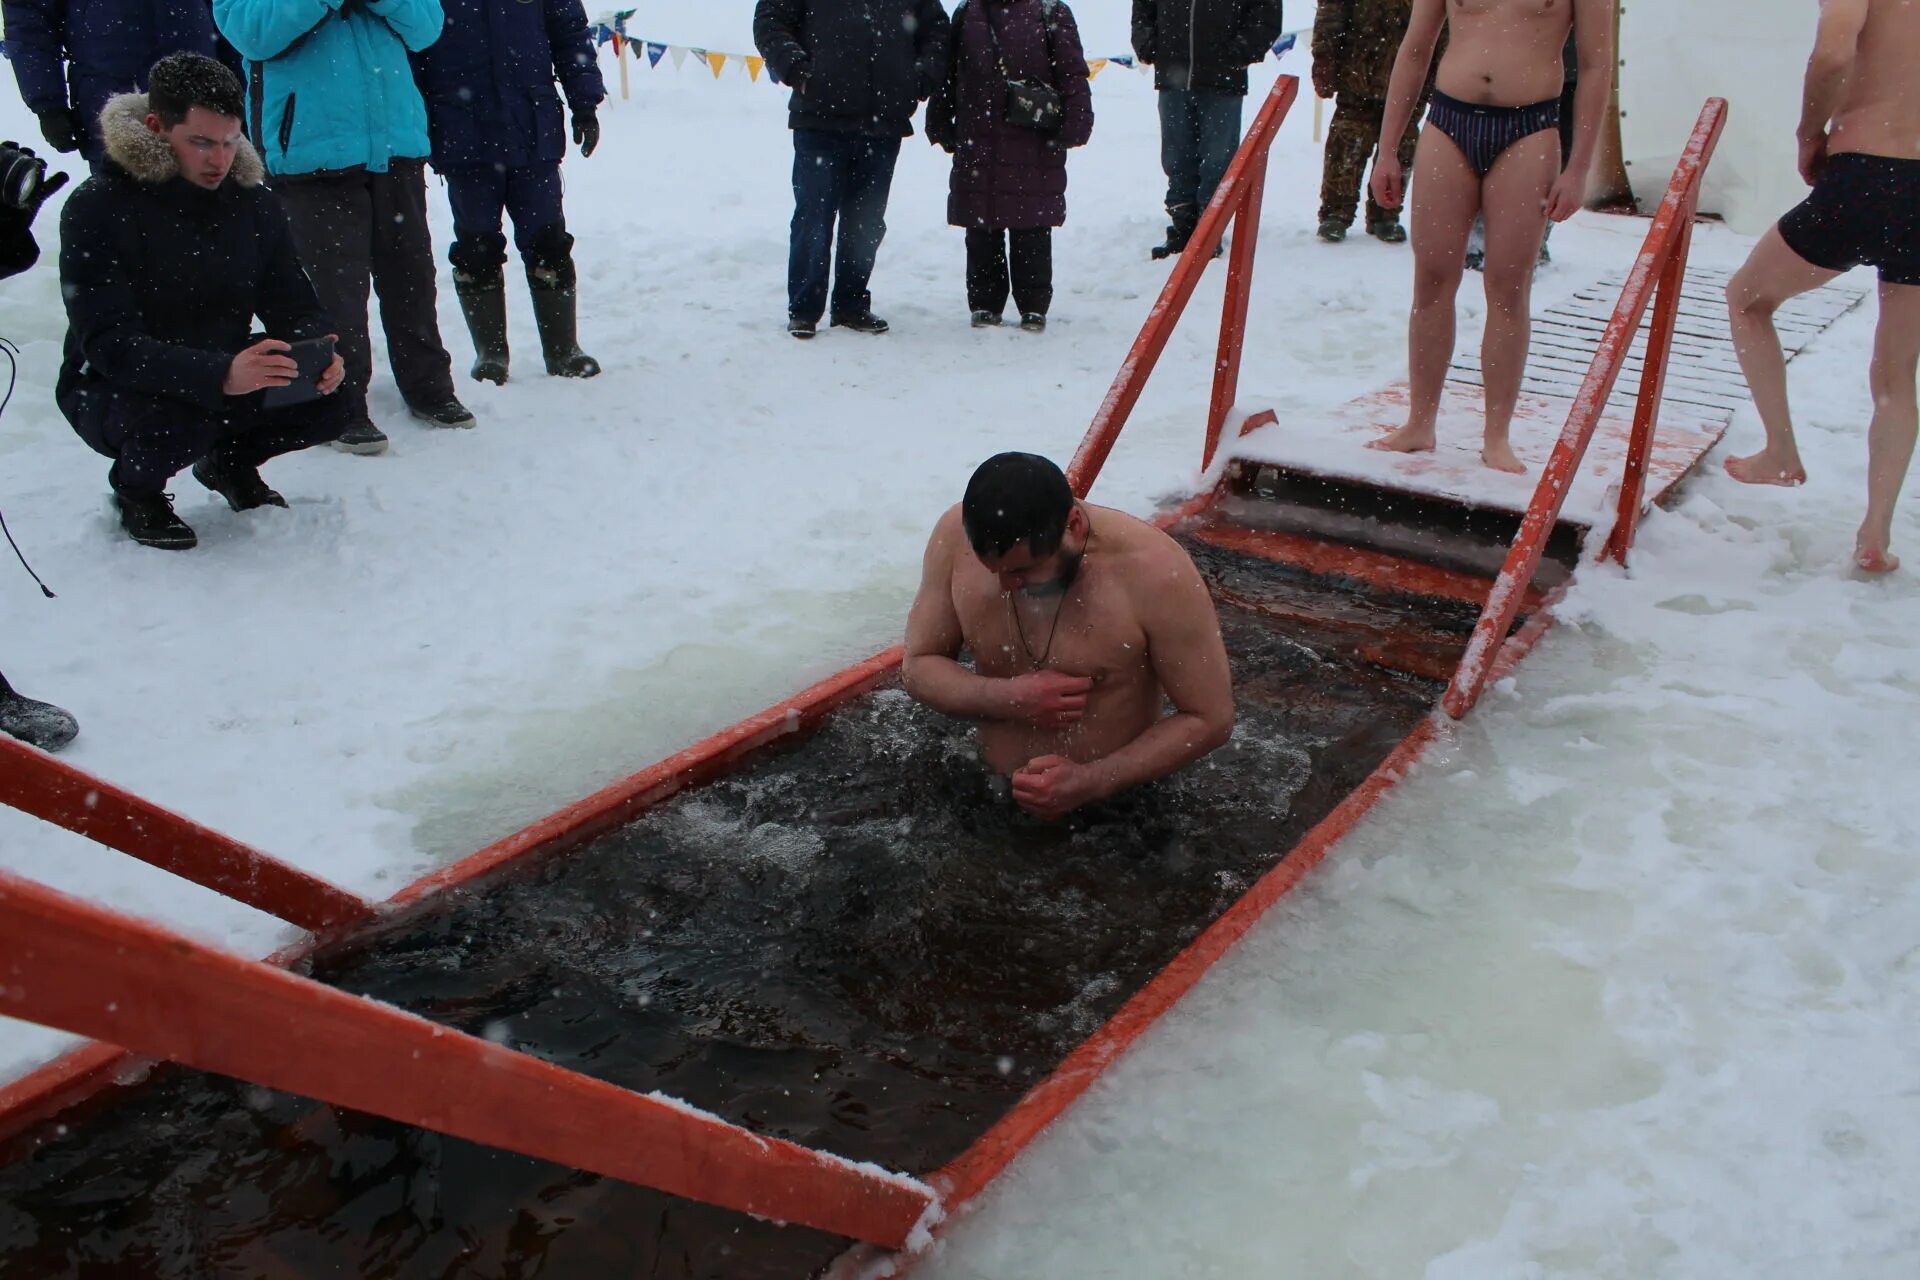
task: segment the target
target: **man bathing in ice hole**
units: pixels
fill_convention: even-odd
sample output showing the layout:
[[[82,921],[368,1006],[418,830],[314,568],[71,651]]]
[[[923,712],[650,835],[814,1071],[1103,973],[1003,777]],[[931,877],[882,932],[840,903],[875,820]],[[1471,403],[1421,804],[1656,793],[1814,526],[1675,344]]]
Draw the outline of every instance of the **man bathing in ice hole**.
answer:
[[[1455,302],[1475,214],[1484,215],[1487,243],[1484,266],[1487,313],[1481,354],[1485,392],[1484,463],[1511,474],[1526,471],[1508,441],[1530,343],[1530,291],[1548,220],[1565,221],[1580,209],[1610,91],[1615,0],[1416,0],[1394,68],[1371,182],[1374,199],[1384,209],[1399,209],[1406,194],[1406,176],[1396,151],[1427,76],[1443,23],[1450,35],[1416,154],[1411,227],[1416,281],[1409,327],[1410,411],[1407,423],[1369,446],[1403,453],[1434,449],[1436,420],[1455,341]],[[1578,82],[1572,152],[1562,170],[1558,127],[1564,75],[1562,52],[1571,29],[1578,46]]]
[[[1226,654],[1213,601],[1191,558],[1160,529],[1119,511],[1078,502],[1057,465],[1031,453],[1001,453],[976,470],[961,503],[940,517],[926,549],[921,587],[908,619],[903,675],[908,693],[940,712],[979,720],[981,750],[989,767],[1010,778],[1013,798],[1026,812],[1046,820],[1176,771],[1227,742],[1234,724],[1234,703]],[[972,669],[958,660],[963,646],[974,656]]]

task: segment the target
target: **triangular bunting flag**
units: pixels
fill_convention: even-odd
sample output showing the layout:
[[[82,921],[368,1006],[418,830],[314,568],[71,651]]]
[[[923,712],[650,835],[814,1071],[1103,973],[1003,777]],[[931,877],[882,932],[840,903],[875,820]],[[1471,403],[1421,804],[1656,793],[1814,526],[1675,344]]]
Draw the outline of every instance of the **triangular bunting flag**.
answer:
[[[1132,56],[1116,56],[1108,59],[1108,61],[1126,68],[1131,69],[1135,68],[1135,58]]]
[[[706,60],[711,68],[714,78],[718,79],[728,60],[728,55],[721,52],[708,52],[705,56]]]
[[[637,9],[628,9],[615,13],[613,24],[615,30],[624,37],[626,36],[626,21],[636,13]]]
[[[746,66],[751,80],[756,83],[765,63],[764,58],[750,55],[745,58]]]
[[[654,42],[646,42],[646,55],[650,66],[657,67],[661,59],[668,52],[666,44]]]
[[[612,44],[617,59],[624,57],[624,49],[625,39],[622,33],[615,31],[612,38]]]
[[[689,51],[686,47],[669,45],[667,49],[676,72],[682,68]]]
[[[1288,33],[1279,39],[1272,47],[1272,51],[1276,58],[1282,56],[1297,45],[1298,33]]]
[[[1108,65],[1109,59],[1099,58],[1089,62],[1088,79],[1094,79]]]

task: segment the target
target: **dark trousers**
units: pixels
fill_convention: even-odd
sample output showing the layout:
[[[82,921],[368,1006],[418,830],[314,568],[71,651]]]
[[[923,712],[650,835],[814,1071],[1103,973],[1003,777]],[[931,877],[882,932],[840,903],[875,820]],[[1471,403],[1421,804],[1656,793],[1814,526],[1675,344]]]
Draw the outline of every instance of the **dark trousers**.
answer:
[[[967,257],[966,284],[970,310],[1002,314],[1010,292],[1021,315],[1048,313],[1052,295],[1051,227],[1005,230],[972,228],[965,232]]]
[[[60,407],[82,439],[98,452],[115,459],[108,478],[114,490],[129,494],[159,494],[179,471],[206,457],[219,463],[256,468],[276,456],[336,439],[352,420],[342,391],[301,404],[268,411],[260,406],[261,394],[229,398],[218,412],[186,400],[150,396],[97,384],[76,387],[60,397]]]
[[[504,216],[512,218],[514,241],[524,262],[534,262],[541,244],[540,233],[549,227],[564,224],[563,185],[558,161],[515,168],[480,165],[449,168],[444,175],[457,240],[464,242],[457,265],[505,263],[506,239],[502,232]]]
[[[1211,198],[1240,144],[1243,96],[1166,88],[1159,92],[1158,101],[1161,126],[1161,157],[1168,182],[1166,208],[1177,221],[1184,217],[1196,220]]]
[[[450,358],[438,334],[435,270],[428,224],[422,160],[394,159],[387,173],[356,171],[315,177],[280,177],[273,183],[289,218],[297,250],[312,279],[321,304],[338,328],[338,351],[345,363],[345,381],[336,395],[346,404],[351,420],[366,418],[366,394],[371,375],[371,350],[368,329],[369,284],[377,292],[393,377],[408,405],[429,407],[454,397]]]
[[[832,315],[851,316],[867,313],[872,305],[868,285],[885,231],[884,215],[901,140],[896,137],[876,137],[822,130],[794,129],[793,187],[796,206],[791,225],[788,292],[790,316],[817,321],[827,309],[830,268],[832,281]]]
[[[1370,160],[1376,148],[1387,103],[1343,93],[1337,97],[1335,111],[1328,132],[1323,163],[1323,179],[1319,220],[1352,225]],[[1398,155],[1407,173],[1411,175],[1425,103],[1418,103],[1400,143]],[[1398,220],[1399,211],[1383,209],[1374,201],[1369,188],[1366,199],[1368,225]]]

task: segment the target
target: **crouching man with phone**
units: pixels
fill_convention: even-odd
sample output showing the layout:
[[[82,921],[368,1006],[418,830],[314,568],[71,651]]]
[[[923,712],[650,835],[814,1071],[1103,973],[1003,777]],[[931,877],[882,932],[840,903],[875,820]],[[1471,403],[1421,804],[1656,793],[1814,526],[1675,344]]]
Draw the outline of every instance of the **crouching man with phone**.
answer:
[[[86,444],[114,461],[108,477],[124,529],[141,545],[181,551],[197,545],[195,533],[175,512],[165,486],[183,467],[236,510],[287,504],[258,474],[268,459],[337,438],[348,422],[342,405],[331,398],[344,377],[331,326],[296,255],[278,199],[265,187],[263,162],[241,133],[242,87],[230,70],[204,55],[181,53],[160,60],[149,73],[149,93],[113,97],[100,117],[107,160],[69,197],[61,221],[60,274],[70,325],[55,398]],[[269,336],[254,333],[256,316]]]

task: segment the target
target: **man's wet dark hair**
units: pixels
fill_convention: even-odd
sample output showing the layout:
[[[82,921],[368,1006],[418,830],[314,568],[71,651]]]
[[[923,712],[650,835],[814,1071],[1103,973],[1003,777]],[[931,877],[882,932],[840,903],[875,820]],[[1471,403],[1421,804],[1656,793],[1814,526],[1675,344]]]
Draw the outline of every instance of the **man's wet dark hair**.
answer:
[[[1059,549],[1075,499],[1061,468],[1048,459],[1031,453],[1007,452],[992,456],[977,469],[969,482],[961,506],[963,525],[972,548],[982,559],[1003,557],[1021,543],[1027,543],[1034,557],[1047,557]]]
[[[172,128],[182,123],[193,106],[198,106],[224,116],[242,118],[244,111],[243,89],[236,75],[220,62],[199,53],[181,52],[166,56],[154,64],[149,73],[148,106],[165,128]]]

